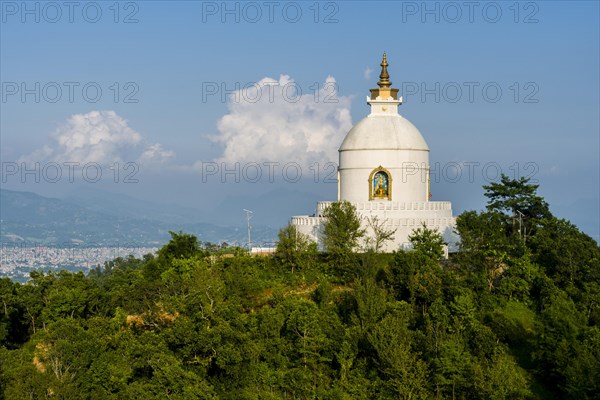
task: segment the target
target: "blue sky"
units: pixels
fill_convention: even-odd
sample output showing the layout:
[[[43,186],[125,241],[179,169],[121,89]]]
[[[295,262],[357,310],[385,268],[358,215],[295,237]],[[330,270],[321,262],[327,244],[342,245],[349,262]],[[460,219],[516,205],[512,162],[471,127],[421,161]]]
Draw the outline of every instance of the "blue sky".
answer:
[[[335,199],[336,185],[325,179],[347,129],[369,113],[365,98],[376,83],[382,51],[387,51],[391,79],[405,97],[400,112],[418,127],[431,148],[430,162],[439,172],[432,185],[434,200],[452,200],[455,213],[485,207],[481,185],[493,180],[498,168],[508,175],[531,175],[557,215],[568,218],[598,240],[600,215],[600,110],[599,5],[596,1],[564,2],[207,2],[193,1],[85,2],[0,2],[1,155],[3,168],[2,187],[61,197],[85,189],[98,189],[171,204],[198,207],[206,212],[206,219],[231,224],[245,221],[241,206],[256,207],[256,221],[273,226],[286,224],[286,215],[311,213],[316,199]],[[96,181],[74,171],[74,183],[67,179],[69,163],[77,163],[76,169],[94,162],[101,166],[102,178]],[[297,163],[301,167],[302,179],[290,176]],[[40,178],[22,171],[38,166]],[[263,87],[259,101],[252,96],[256,87]],[[222,90],[241,91],[229,97]],[[138,182],[123,182],[128,174]],[[274,90],[272,102],[265,89]],[[254,179],[257,166],[262,178]],[[222,175],[224,167],[235,171]],[[63,178],[55,179],[59,167]]]

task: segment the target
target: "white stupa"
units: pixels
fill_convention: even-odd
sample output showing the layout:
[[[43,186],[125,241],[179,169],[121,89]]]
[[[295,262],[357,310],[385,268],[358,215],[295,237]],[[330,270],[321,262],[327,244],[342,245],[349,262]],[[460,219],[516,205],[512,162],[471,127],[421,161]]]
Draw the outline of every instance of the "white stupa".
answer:
[[[338,201],[348,201],[355,206],[368,235],[372,234],[368,221],[374,217],[388,230],[395,230],[394,240],[385,243],[383,251],[391,251],[409,247],[408,235],[424,224],[430,229],[437,229],[451,248],[456,240],[453,230],[455,223],[450,202],[440,201],[430,201],[429,148],[419,130],[409,121],[398,113],[398,106],[402,104],[402,97],[398,97],[398,89],[392,88],[387,69],[388,65],[385,52],[381,65],[382,69],[377,89],[371,89],[371,97],[366,97],[372,112],[360,121],[348,132],[339,149],[338,186]],[[318,202],[315,216],[293,216],[291,222],[301,232],[320,242],[324,220],[321,216],[331,202]]]

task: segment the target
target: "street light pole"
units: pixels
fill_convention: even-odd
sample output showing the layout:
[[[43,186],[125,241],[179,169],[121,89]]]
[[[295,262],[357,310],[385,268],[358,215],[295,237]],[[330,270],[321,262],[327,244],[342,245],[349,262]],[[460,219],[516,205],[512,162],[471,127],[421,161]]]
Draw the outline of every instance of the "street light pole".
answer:
[[[519,232],[521,240],[524,242],[522,228],[522,221],[524,214],[518,210],[515,211],[519,214]]]
[[[250,254],[251,250],[251,227],[250,220],[252,217],[253,211],[247,210],[248,209],[244,209],[242,210],[246,212],[247,223],[248,237],[248,251]]]

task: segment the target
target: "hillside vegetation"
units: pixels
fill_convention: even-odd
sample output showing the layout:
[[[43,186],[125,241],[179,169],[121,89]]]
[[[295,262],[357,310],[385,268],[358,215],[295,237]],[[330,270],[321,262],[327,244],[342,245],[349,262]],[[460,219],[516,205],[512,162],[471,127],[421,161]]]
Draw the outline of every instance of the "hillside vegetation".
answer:
[[[460,251],[441,261],[441,238],[423,226],[410,237],[415,249],[387,254],[376,253],[377,246],[357,250],[362,234],[347,203],[335,206],[329,219],[347,228],[327,227],[327,251],[322,253],[291,227],[282,228],[277,252],[273,257],[224,256],[216,246],[199,242],[194,236],[179,232],[154,256],[114,260],[88,273],[33,273],[27,284],[0,279],[0,398],[12,399],[522,399],[599,399],[600,395],[600,251],[597,243],[570,223],[552,216],[545,201],[536,194],[537,187],[524,180],[503,179],[486,187],[487,211],[462,213],[457,220],[457,230],[462,240]]]

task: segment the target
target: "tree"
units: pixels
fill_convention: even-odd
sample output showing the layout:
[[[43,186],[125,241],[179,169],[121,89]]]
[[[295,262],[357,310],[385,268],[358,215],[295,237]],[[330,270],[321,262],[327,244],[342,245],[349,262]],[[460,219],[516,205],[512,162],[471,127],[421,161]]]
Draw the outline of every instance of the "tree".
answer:
[[[384,243],[391,240],[394,240],[394,235],[397,229],[391,230],[385,229],[385,224],[388,220],[384,220],[380,222],[377,216],[373,216],[368,218],[367,217],[367,222],[373,233],[373,235],[366,238],[365,243],[365,248],[372,250],[376,253],[380,251]]]
[[[373,278],[367,278],[362,281],[357,279],[355,292],[356,304],[356,313],[358,320],[357,326],[358,324],[364,333],[365,332],[369,331],[383,316],[386,310],[387,292],[379,287]]]
[[[22,321],[23,317],[20,307],[20,302],[17,296],[17,290],[20,285],[12,282],[9,278],[2,278],[0,281],[0,347],[4,346],[10,348],[15,347],[19,344],[27,339],[27,324]]]
[[[391,314],[383,318],[368,335],[369,341],[376,351],[380,372],[387,378],[383,386],[384,392],[390,392],[387,398],[406,399],[423,399],[432,398],[427,386],[427,366],[424,361],[420,359],[419,355],[411,351],[411,333],[407,326],[408,322],[400,316]]]
[[[154,259],[146,263],[143,268],[143,273],[147,281],[151,282],[159,280],[163,272],[171,267],[172,260],[181,259],[186,259],[194,257],[208,256],[210,254],[207,250],[203,250],[196,236],[187,233],[168,231],[172,239],[157,252],[158,256]]]
[[[465,211],[457,217],[456,224],[456,230],[460,237],[460,248],[462,255],[470,255],[477,254],[490,249],[501,250],[507,250],[511,248],[511,244],[506,235],[504,221],[502,215],[496,212],[487,212]]]
[[[563,287],[571,285],[582,287],[584,282],[600,282],[600,248],[595,240],[584,233],[579,231],[575,225],[563,219],[551,218],[544,221],[535,237],[527,245],[532,249],[534,261],[543,266],[547,274]]]
[[[194,255],[198,255],[201,251],[201,248],[197,238],[193,235],[181,232],[177,233],[172,231],[168,231],[172,239],[158,251],[158,256],[160,261],[169,261],[175,258],[188,258]]]
[[[359,241],[365,234],[365,229],[361,227],[361,222],[354,205],[346,201],[341,202],[333,202],[324,212],[325,221],[323,231],[323,240],[326,250],[337,265],[342,268],[346,266],[353,251],[358,245]]]
[[[507,228],[504,216],[498,212],[490,211],[478,213],[474,211],[466,211],[457,217],[457,231],[461,237],[460,252],[456,258],[464,272],[468,274],[473,288],[480,290],[492,290],[495,282],[502,274],[506,268],[509,256],[517,253],[521,254],[523,246],[515,236],[507,236]]]
[[[293,273],[295,269],[301,267],[311,255],[315,255],[316,251],[316,243],[313,241],[306,235],[298,231],[297,226],[290,224],[280,230],[278,234],[278,240],[275,254],[277,259],[280,260],[283,265],[291,269],[292,273]]]
[[[444,244],[442,236],[437,230],[427,228],[426,224],[423,223],[421,227],[414,230],[408,238],[415,250],[424,254],[433,259],[440,259],[443,254],[443,246]]]
[[[533,234],[540,221],[550,217],[551,215],[548,204],[543,198],[537,195],[537,190],[539,185],[529,183],[530,179],[522,177],[514,180],[503,174],[502,173],[500,183],[493,183],[482,187],[487,191],[483,194],[489,199],[487,206],[488,211],[493,211],[498,212],[504,215],[508,218],[513,218],[513,225],[516,224],[517,218],[521,218],[520,223],[524,224],[522,234]],[[510,211],[510,215],[506,214]]]
[[[528,399],[532,398],[532,394],[528,387],[527,377],[523,369],[520,367],[512,356],[503,352],[494,355],[491,360],[484,358],[480,358],[475,361],[473,367],[473,377],[474,387],[478,395],[491,400],[509,399]]]

